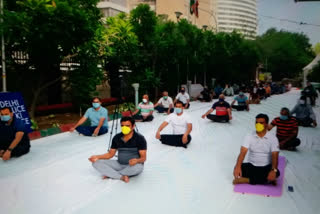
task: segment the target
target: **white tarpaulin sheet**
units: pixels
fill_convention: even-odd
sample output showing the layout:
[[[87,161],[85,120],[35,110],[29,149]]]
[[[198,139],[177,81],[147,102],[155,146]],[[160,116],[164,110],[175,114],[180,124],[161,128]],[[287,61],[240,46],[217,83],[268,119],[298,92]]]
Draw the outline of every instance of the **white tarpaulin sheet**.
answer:
[[[100,175],[91,165],[88,159],[91,155],[105,153],[108,147],[109,134],[95,138],[79,136],[75,133],[64,133],[32,141],[31,152],[25,156],[5,162],[0,161],[0,214],[74,214],[115,213],[164,214],[200,214],[224,213],[267,214],[273,213],[288,214],[315,214],[320,212],[320,133],[319,128],[299,128],[299,137],[302,142],[297,152],[281,151],[280,155],[286,156],[288,162],[285,171],[283,195],[279,198],[266,197],[254,195],[244,195],[233,192],[233,168],[243,139],[246,134],[254,130],[255,116],[259,113],[267,113],[271,119],[278,116],[281,107],[287,107],[292,108],[297,101],[299,95],[299,91],[292,91],[283,95],[275,95],[258,105],[252,105],[250,112],[233,112],[233,119],[230,124],[223,124],[213,123],[206,119],[201,119],[201,115],[209,109],[212,103],[191,102],[191,109],[185,111],[193,118],[192,142],[187,149],[165,146],[155,139],[155,131],[166,117],[157,113],[153,122],[137,124],[140,132],[146,137],[148,144],[147,160],[143,173],[138,176],[132,178],[128,184],[118,180],[102,180]],[[293,192],[287,192],[288,185],[295,187]],[[318,119],[320,115],[319,106],[315,108]],[[163,132],[171,133],[170,125]]]

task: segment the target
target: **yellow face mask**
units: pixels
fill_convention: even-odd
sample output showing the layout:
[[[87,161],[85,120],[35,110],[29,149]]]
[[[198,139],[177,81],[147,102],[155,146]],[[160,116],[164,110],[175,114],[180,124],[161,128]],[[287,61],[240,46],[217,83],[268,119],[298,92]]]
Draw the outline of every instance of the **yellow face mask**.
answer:
[[[122,126],[121,129],[122,133],[125,135],[129,134],[131,131],[131,129],[130,128],[126,126]]]
[[[262,132],[264,129],[264,125],[260,123],[256,123],[255,128],[256,126],[256,131],[258,132]]]

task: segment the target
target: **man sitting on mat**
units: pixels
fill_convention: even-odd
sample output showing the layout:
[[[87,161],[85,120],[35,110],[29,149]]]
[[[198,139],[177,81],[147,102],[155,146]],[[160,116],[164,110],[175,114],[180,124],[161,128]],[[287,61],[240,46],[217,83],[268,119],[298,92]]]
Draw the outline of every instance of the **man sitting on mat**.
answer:
[[[300,100],[298,102],[295,107],[291,110],[290,114],[292,115],[295,114],[298,121],[299,126],[310,127],[312,126],[315,127],[317,126],[316,117],[314,113],[311,105],[307,104],[305,96],[301,96]]]
[[[184,106],[185,109],[188,109],[190,106],[190,98],[189,94],[185,91],[185,87],[181,87],[180,92],[181,93],[178,93],[174,101],[175,104],[178,101],[182,102]]]
[[[154,109],[158,111],[160,113],[164,113],[164,112],[168,114],[172,113],[174,109],[173,108],[173,102],[172,98],[168,96],[168,92],[167,91],[163,91],[162,95],[163,95],[159,100],[154,106]]]
[[[178,101],[175,104],[175,113],[170,114],[166,119],[160,126],[156,134],[156,138],[160,140],[163,144],[174,146],[180,146],[186,148],[189,143],[190,143],[191,139],[190,132],[191,134],[192,129],[192,125],[191,121],[189,117],[186,113],[183,112],[184,106],[182,102]],[[160,132],[169,124],[171,124],[173,129],[173,134],[169,135],[160,135]]]
[[[236,163],[233,174],[234,176],[233,184],[245,183],[256,184],[263,184],[268,183],[276,184],[276,179],[280,174],[278,167],[279,146],[279,142],[277,138],[272,134],[268,130],[268,125],[269,119],[267,115],[263,114],[258,114],[256,117],[256,132],[252,134],[246,136],[242,145],[241,150]],[[248,151],[249,151],[248,158],[248,162],[243,164],[243,162]]]
[[[144,167],[144,163],[146,160],[147,143],[144,137],[138,133],[134,131],[135,125],[135,120],[130,117],[123,117],[120,122],[121,124],[121,133],[119,133],[113,137],[112,142],[111,148],[108,153],[100,155],[94,155],[89,158],[94,168],[103,175],[103,179],[109,178],[116,179],[120,179],[127,183],[129,182],[129,177],[134,176],[139,174],[143,171]],[[118,160],[109,160],[114,156],[118,150]]]
[[[141,104],[140,102],[135,112],[132,113],[133,117],[134,118],[136,122],[145,122],[152,121],[154,117],[153,116],[154,107],[153,103],[149,101],[149,98],[147,94],[146,93],[143,97]]]
[[[215,122],[228,122],[232,119],[231,110],[229,103],[224,100],[225,98],[223,94],[222,93],[219,97],[219,101],[213,104],[212,108],[209,110],[204,114],[202,116],[203,120],[206,117],[211,120]],[[215,110],[216,110],[216,115],[212,115],[211,113]]]
[[[108,132],[108,110],[105,108],[101,106],[101,102],[100,98],[96,97],[94,97],[92,101],[92,107],[87,110],[82,118],[78,121],[76,125],[70,129],[70,133],[76,130],[81,134],[87,136],[92,136],[96,137],[96,136],[104,134]],[[90,122],[91,122],[91,126],[80,126],[89,118]]]
[[[15,117],[10,107],[5,107],[0,110],[1,117],[0,128],[0,156],[4,161],[8,160],[12,157],[18,157],[23,155],[29,152],[30,148],[30,141],[28,135],[27,130],[23,121]]]
[[[271,123],[269,126],[269,130],[271,130],[274,126],[278,126],[277,127],[276,135],[279,141],[280,150],[281,149],[293,151],[297,148],[296,147],[300,145],[300,139],[297,138],[298,132],[298,122],[296,118],[291,116],[290,117],[290,112],[288,108],[282,108],[280,112],[280,117],[276,117]]]
[[[231,107],[239,111],[241,111],[245,110],[249,111],[249,104],[248,97],[241,91],[240,91],[238,96],[236,96],[231,104]],[[234,104],[237,100],[238,105],[234,105]]]

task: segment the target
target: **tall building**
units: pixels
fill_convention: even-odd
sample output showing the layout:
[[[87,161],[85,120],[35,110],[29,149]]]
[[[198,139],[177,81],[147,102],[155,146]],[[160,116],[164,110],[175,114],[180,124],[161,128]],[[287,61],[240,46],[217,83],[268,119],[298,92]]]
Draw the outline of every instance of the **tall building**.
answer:
[[[197,12],[198,10],[198,16],[190,13],[190,0],[103,0],[99,2],[98,6],[106,17],[115,15],[120,12],[128,12],[136,7],[140,4],[148,4],[152,10],[156,12],[157,15],[162,15],[168,19],[174,21],[178,21],[176,13],[177,12],[181,13],[180,18],[184,18],[188,20],[193,24],[198,26],[200,29],[207,25],[207,29],[217,32],[231,32],[235,30],[242,34],[247,38],[254,39],[257,33],[257,9],[256,0],[195,0],[192,2],[198,2]]]
[[[127,0],[101,0],[98,4],[97,6],[101,11],[104,17],[107,17],[114,16],[121,12],[129,13],[130,10],[129,9],[127,4]]]
[[[217,0],[217,8],[216,10],[218,26],[218,30],[224,32],[231,32],[235,30],[243,34],[246,38],[250,39],[254,39],[257,34],[257,7],[256,0]]]

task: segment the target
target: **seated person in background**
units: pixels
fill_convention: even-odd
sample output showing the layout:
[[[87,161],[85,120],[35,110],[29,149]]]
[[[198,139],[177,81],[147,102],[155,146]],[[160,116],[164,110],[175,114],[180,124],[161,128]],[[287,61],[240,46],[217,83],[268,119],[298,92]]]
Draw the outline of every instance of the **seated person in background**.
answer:
[[[240,91],[240,86],[238,84],[234,83],[232,86],[234,93],[234,94],[238,94]]]
[[[158,111],[159,113],[163,113],[164,112],[168,114],[172,113],[174,109],[173,108],[173,102],[172,98],[168,96],[168,92],[167,91],[163,91],[162,95],[163,95],[159,100],[154,106],[154,109]]]
[[[223,89],[220,85],[219,83],[214,89],[214,94],[213,98],[216,99],[218,98],[221,93],[222,93]]]
[[[219,97],[219,101],[213,104],[212,108],[209,110],[203,115],[202,116],[203,120],[206,117],[211,120],[215,122],[228,122],[232,119],[231,110],[229,103],[224,100],[225,98],[223,94],[222,93]],[[216,115],[212,115],[211,113],[215,110],[216,110]]]
[[[101,106],[101,102],[100,98],[96,97],[94,97],[92,101],[92,107],[88,109],[87,110],[82,118],[77,122],[75,126],[70,129],[70,133],[76,130],[81,134],[87,136],[96,136],[104,134],[108,132],[108,113],[107,109]],[[80,126],[89,118],[90,122],[91,122],[91,126]]]
[[[120,179],[127,183],[129,182],[129,177],[134,176],[140,174],[143,170],[146,159],[147,144],[144,137],[138,133],[134,131],[135,126],[135,122],[133,118],[129,117],[123,117],[120,122],[121,124],[121,133],[116,134],[113,138],[111,148],[108,153],[100,155],[94,155],[89,158],[94,168],[103,175],[103,179],[109,178],[116,179]],[[118,150],[118,160],[109,160],[114,156]]]
[[[141,104],[140,102],[135,112],[132,113],[134,119],[138,122],[143,122],[152,121],[154,117],[153,116],[154,107],[153,103],[149,101],[149,98],[147,94],[146,93],[143,97]]]
[[[183,108],[183,103],[179,101],[178,100],[175,104],[175,113],[169,115],[166,119],[160,126],[156,134],[156,138],[160,140],[163,144],[174,146],[180,146],[186,148],[189,143],[190,143],[191,139],[190,132],[191,134],[192,128],[192,124],[190,119],[187,114],[183,112],[184,106]],[[173,129],[173,134],[171,135],[160,135],[160,132],[169,124],[171,124]]]
[[[310,99],[310,103],[313,107],[315,104],[315,102],[318,95],[315,89],[312,84],[308,81],[306,86],[301,93],[305,97]],[[308,105],[309,103],[307,99]]]
[[[256,117],[256,132],[252,134],[246,136],[242,145],[233,173],[234,177],[233,184],[245,183],[256,184],[264,184],[269,182],[275,184],[277,178],[280,174],[278,169],[279,143],[277,138],[268,131],[268,125],[269,119],[267,115],[263,114],[258,114]],[[248,163],[243,163],[243,162],[248,151]]]
[[[188,109],[190,106],[190,97],[188,93],[186,92],[184,87],[181,87],[180,94],[179,92],[174,101],[175,104],[177,101],[181,101],[183,104],[185,109]]]
[[[270,97],[271,95],[271,88],[269,83],[268,82],[265,86],[265,95],[266,97]]]
[[[257,85],[255,85],[250,92],[249,101],[250,104],[260,104],[260,99],[258,93],[257,94],[258,89]]]
[[[10,107],[5,107],[0,110],[1,117],[0,128],[0,156],[4,161],[8,160],[12,157],[18,157],[23,155],[29,152],[30,148],[30,141],[28,135],[27,130],[23,121],[15,117]]]
[[[298,133],[298,123],[296,118],[291,116],[290,117],[290,112],[288,108],[282,108],[280,112],[280,117],[276,117],[271,123],[269,126],[269,130],[271,130],[274,126],[278,126],[277,127],[276,135],[279,141],[280,149],[289,150],[293,151],[296,147],[300,145],[300,141],[297,137]]]
[[[257,94],[258,94],[260,100],[265,99],[266,99],[266,91],[262,84],[260,84],[257,90]]]
[[[236,96],[231,104],[231,107],[239,111],[241,111],[245,110],[249,111],[249,104],[248,97],[241,91],[240,91],[238,96]],[[237,100],[238,105],[234,105],[234,104]]]
[[[305,96],[301,96],[300,99],[294,108],[291,110],[290,115],[292,115],[296,114],[296,118],[298,121],[299,126],[309,127],[313,125],[313,127],[315,127],[317,126],[316,117],[311,106],[306,103],[306,98]]]
[[[206,85],[203,90],[200,94],[200,95],[197,96],[197,100],[201,101],[202,102],[211,102],[212,98],[210,92],[210,91]]]
[[[226,84],[225,88],[222,92],[222,94],[224,94],[226,96],[233,96],[234,95],[234,91],[232,87],[230,85]]]

